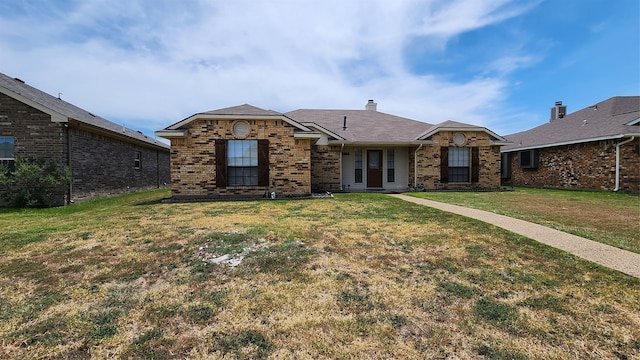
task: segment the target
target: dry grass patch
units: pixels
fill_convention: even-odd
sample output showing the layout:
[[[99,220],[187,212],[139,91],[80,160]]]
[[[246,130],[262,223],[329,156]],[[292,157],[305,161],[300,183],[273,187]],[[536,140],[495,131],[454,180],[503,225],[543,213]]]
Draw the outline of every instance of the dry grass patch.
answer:
[[[557,190],[523,188],[517,188],[513,192],[434,192],[412,193],[413,196],[494,212],[547,226],[593,240],[635,252],[640,254],[640,196],[619,193]]]
[[[21,221],[25,228],[11,230],[17,238],[2,237],[0,268],[0,357],[31,358],[205,358],[209,359],[278,358],[631,358],[640,356],[640,281],[485,224],[377,194],[340,194],[334,199],[255,201],[167,204],[158,202],[167,192],[148,192],[56,209],[1,213],[0,226]],[[243,255],[239,265],[210,262],[211,257]]]

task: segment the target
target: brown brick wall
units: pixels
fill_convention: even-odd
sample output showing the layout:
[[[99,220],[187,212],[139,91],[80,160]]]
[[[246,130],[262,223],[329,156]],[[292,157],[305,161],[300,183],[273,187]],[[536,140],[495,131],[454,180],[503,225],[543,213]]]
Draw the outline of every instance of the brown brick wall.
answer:
[[[437,143],[432,145],[425,145],[417,151],[417,184],[422,184],[425,189],[472,189],[476,188],[489,189],[500,188],[500,150],[499,146],[491,145],[491,138],[484,132],[462,132],[467,137],[467,142],[462,146],[469,147],[479,147],[479,154],[480,170],[478,183],[442,183],[440,177],[441,172],[440,167],[440,148],[444,146],[454,147],[453,138],[459,132],[441,131],[431,138]],[[413,180],[413,175],[414,171],[410,167],[411,180]],[[415,150],[410,151],[410,158],[413,158]]]
[[[319,192],[328,191],[333,192],[340,191],[340,168],[341,146],[312,146],[311,157],[312,165],[311,169],[312,187],[312,192]]]
[[[251,186],[237,186],[222,188],[216,187],[216,166],[215,139],[236,139],[233,133],[234,120],[195,120],[187,125],[188,134],[186,138],[171,139],[171,184],[173,197],[221,197],[234,195],[239,196],[262,196],[267,191],[276,192],[278,196],[292,196],[307,195],[311,193],[311,139],[294,139],[294,127],[281,120],[255,120],[247,119],[250,128],[248,136],[242,139],[269,139],[269,187]]]
[[[51,122],[51,116],[4,94],[0,94],[0,136],[10,136],[14,138],[15,146],[14,151],[16,157],[34,157],[52,160],[62,168],[68,165],[72,173],[71,197],[74,201],[137,190],[156,188],[170,181],[169,172],[169,150],[157,150],[100,135],[72,124]],[[65,187],[59,190],[56,197],[55,205],[64,205],[68,200],[69,188]],[[132,151],[140,151],[142,158],[141,170],[133,171]],[[72,156],[68,156],[69,139],[71,144]]]
[[[538,159],[539,165],[537,169],[522,169],[519,165],[518,153],[514,152],[511,159],[512,171],[510,183],[516,186],[525,186],[559,188],[586,190],[614,190],[615,184],[616,144],[621,141],[602,141],[547,148],[538,150]],[[620,167],[620,191],[635,193],[640,193],[640,157],[638,153],[639,140],[621,146]]]
[[[164,187],[170,183],[169,164],[169,152],[109,137],[74,126],[69,128],[71,150],[72,187],[73,191],[72,200],[77,201],[104,196],[136,191],[147,190]],[[139,151],[141,159],[139,168],[134,168],[134,155]]]
[[[66,131],[63,125],[51,122],[51,116],[12,98],[0,92],[0,136],[9,136],[14,138],[14,156],[27,158],[31,157],[52,160],[62,169],[66,164]],[[56,191],[52,205],[65,205],[67,188],[61,188]]]

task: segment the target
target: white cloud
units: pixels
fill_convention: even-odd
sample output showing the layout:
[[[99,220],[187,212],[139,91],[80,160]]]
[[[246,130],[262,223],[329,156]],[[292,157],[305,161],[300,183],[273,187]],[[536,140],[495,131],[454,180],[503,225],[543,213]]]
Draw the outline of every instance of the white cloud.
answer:
[[[413,75],[404,66],[403,47],[413,36],[433,36],[442,42],[463,32],[519,15],[530,6],[514,5],[506,0],[480,2],[472,0],[450,1],[306,1],[278,0],[266,2],[248,1],[125,1],[94,0],[77,2],[71,9],[45,7],[52,13],[19,17],[0,17],[0,71],[18,77],[51,94],[63,93],[66,100],[117,122],[140,121],[144,123],[126,125],[151,131],[165,127],[196,112],[247,103],[284,112],[300,108],[362,108],[370,97],[379,102],[379,110],[434,123],[449,119],[491,126],[485,114],[502,99],[506,84],[503,78],[473,78],[458,82],[448,81],[436,75]],[[524,54],[513,58],[496,59],[495,66],[504,73],[531,62]]]

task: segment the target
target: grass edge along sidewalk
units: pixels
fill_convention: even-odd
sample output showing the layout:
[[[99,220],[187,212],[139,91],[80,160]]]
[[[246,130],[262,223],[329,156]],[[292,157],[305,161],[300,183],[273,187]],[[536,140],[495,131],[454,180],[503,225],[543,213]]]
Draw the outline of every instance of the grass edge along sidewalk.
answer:
[[[486,211],[468,208],[400,194],[391,194],[389,195],[400,199],[479,220],[527,237],[550,246],[563,250],[590,261],[635,277],[640,279],[640,254],[635,253],[557,230],[533,223]]]

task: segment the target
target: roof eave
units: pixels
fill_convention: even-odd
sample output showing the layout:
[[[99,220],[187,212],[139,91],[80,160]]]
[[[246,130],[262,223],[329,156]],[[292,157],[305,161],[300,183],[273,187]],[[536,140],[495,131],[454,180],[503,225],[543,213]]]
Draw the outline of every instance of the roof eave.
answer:
[[[420,140],[428,138],[439,132],[444,131],[455,131],[459,132],[472,131],[482,131],[499,140],[495,143],[501,143],[503,142],[508,143],[508,141],[503,137],[484,127],[439,127],[419,136],[417,140]]]
[[[83,121],[71,118],[68,123],[70,127],[71,126],[76,127],[82,129],[88,129],[92,132],[103,135],[107,137],[124,140],[129,143],[134,143],[138,144],[142,146],[153,148],[160,148],[165,150],[169,150],[169,146],[166,144],[158,141],[154,138],[153,142],[144,140],[130,136],[125,133],[121,133],[117,132],[87,123]],[[126,130],[131,131],[130,128]]]
[[[281,120],[303,131],[311,131],[309,128],[284,115],[243,115],[239,114],[235,115],[231,114],[215,114],[199,113],[191,116],[166,128],[165,130],[176,130],[196,120],[275,120]]]
[[[505,146],[513,144],[512,142],[506,141],[492,141],[491,144],[493,146]]]
[[[321,126],[316,123],[310,122],[305,122],[301,125],[317,130],[322,133],[323,133],[329,137],[331,137],[336,139],[345,140],[345,138]]]
[[[424,140],[400,141],[363,141],[341,140],[329,140],[329,145],[348,145],[371,146],[401,146],[424,145],[431,145],[436,143],[431,140]]]
[[[168,139],[175,138],[183,138],[187,136],[188,132],[187,130],[159,130],[154,132],[154,135],[160,137]]]
[[[570,145],[590,142],[620,139],[635,136],[640,136],[640,133],[627,133],[623,134],[619,134],[594,138],[581,139],[554,143],[533,145],[524,146],[508,149],[502,150],[502,152],[509,152],[530,150],[537,149],[553,147]]]
[[[319,139],[321,138],[321,134],[317,132],[294,132],[294,138],[299,139]]]
[[[638,118],[637,118],[624,124],[625,125],[629,126],[636,125],[640,124],[640,117]]]

